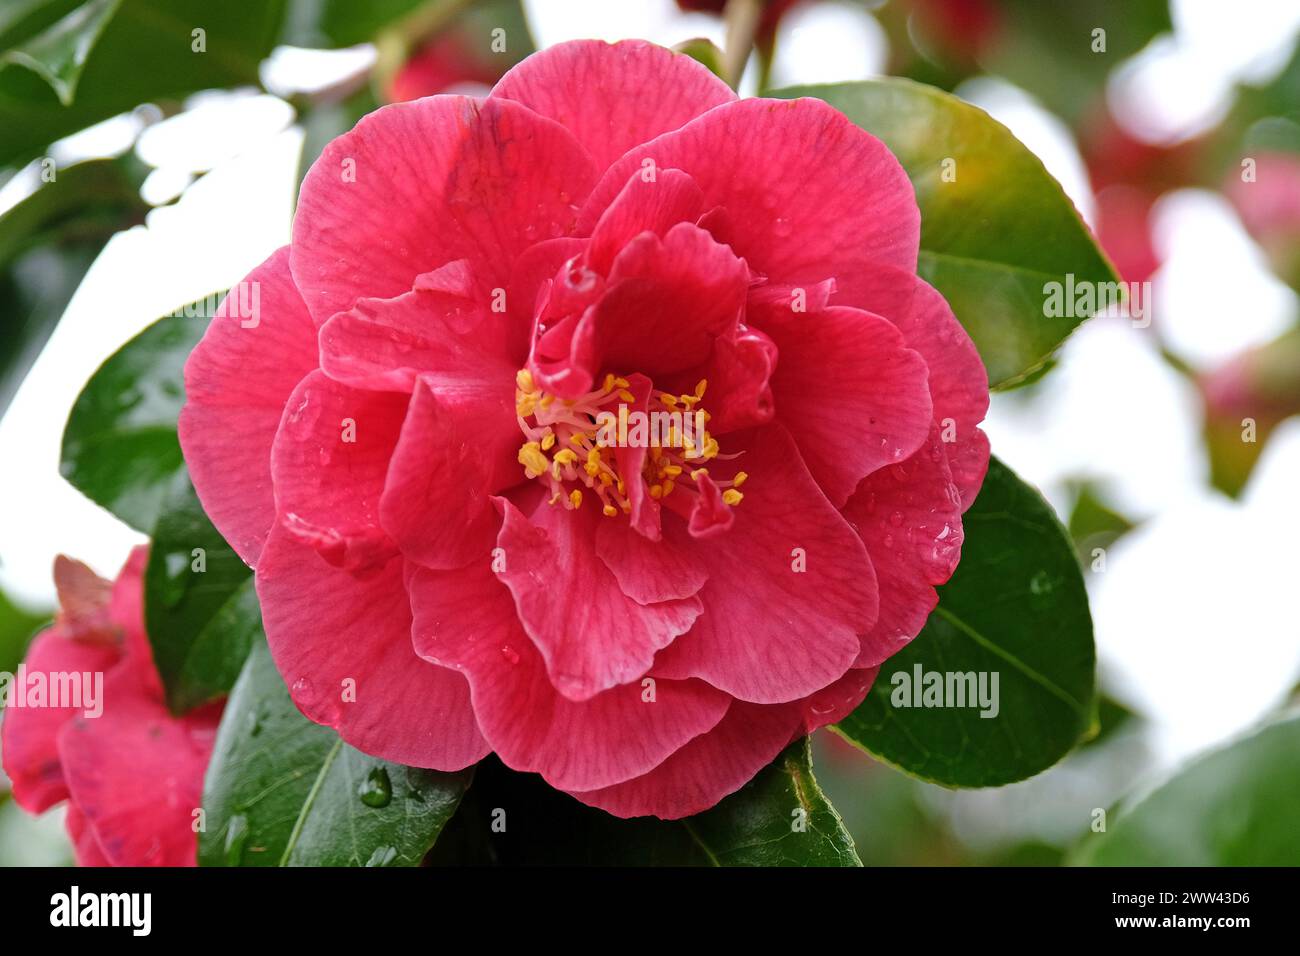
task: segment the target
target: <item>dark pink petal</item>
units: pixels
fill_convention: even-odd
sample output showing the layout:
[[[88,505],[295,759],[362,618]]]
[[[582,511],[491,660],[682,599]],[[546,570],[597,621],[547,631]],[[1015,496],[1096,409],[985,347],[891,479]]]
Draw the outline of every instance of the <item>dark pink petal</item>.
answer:
[[[417,276],[464,258],[474,266],[477,286],[486,293],[506,285],[514,259],[534,242],[569,234],[576,214],[593,182],[595,171],[585,151],[562,126],[506,99],[475,100],[464,96],[438,96],[381,108],[361,120],[354,129],[329,143],[304,180],[294,222],[291,264],[295,280],[317,325],[365,297],[391,298],[410,291]]]
[[[196,861],[195,811],[201,808],[203,779],[219,719],[219,707],[207,707],[180,718],[173,718],[161,702],[142,690],[134,675],[117,670],[106,680],[104,714],[94,719],[75,717],[65,725],[58,740],[71,800],[92,832],[105,861],[114,866],[192,866]]]
[[[285,246],[255,270],[225,300],[185,365],[186,403],[180,414],[178,433],[191,478],[208,517],[245,562],[255,564],[275,516],[270,467],[271,448],[287,398],[301,379],[317,366],[316,331],[288,271],[289,251]],[[242,306],[258,304],[256,317]]]
[[[272,655],[296,705],[311,720],[334,728],[345,741],[365,753],[396,762],[447,771],[462,769],[482,758],[489,750],[476,725],[465,678],[450,669],[419,660],[411,644],[411,612],[399,557],[361,577],[333,567],[278,528],[268,541],[256,578],[265,630]]]
[[[561,694],[573,701],[584,701],[607,689],[636,680],[647,672],[657,652],[691,627],[700,613],[700,600],[694,597],[642,606],[622,591],[617,579],[595,552],[596,522],[607,521],[593,502],[573,511],[541,504],[527,517],[505,499],[496,499],[504,517],[497,545],[504,550],[506,569],[499,576],[512,592],[523,627],[541,653],[553,684]]]
[[[651,815],[664,819],[680,819],[710,808],[725,796],[738,790],[782,751],[799,729],[799,714],[794,707],[758,705],[735,701],[716,728],[692,740],[646,775],[610,787],[571,794],[584,803],[623,818]]]
[[[360,390],[336,382],[319,370],[305,377],[289,398],[271,455],[277,507],[283,526],[298,540],[317,549],[331,564],[355,570],[383,562],[396,551],[394,544],[379,524],[379,508],[390,458],[397,443],[409,397],[401,393]]]
[[[940,424],[953,480],[960,490],[963,511],[970,506],[982,485],[989,463],[989,446],[987,437],[977,426],[985,417],[990,402],[987,372],[971,339],[939,292],[919,278],[913,307],[900,327],[908,344],[926,357],[936,422]]]
[[[631,477],[625,479],[630,510],[628,517],[631,528],[650,541],[658,541],[661,537],[661,504],[651,496],[642,472],[649,449],[643,446],[623,445],[614,450],[619,475]],[[652,384],[649,379],[639,373],[628,376],[628,390],[635,399],[629,405],[629,410],[644,413],[648,410]]]
[[[735,94],[707,69],[689,57],[643,41],[633,40],[610,44],[589,39],[555,45],[524,60],[499,80],[490,97],[514,99],[540,114],[566,125],[602,170],[632,147],[681,126],[712,107],[735,100]]]
[[[688,544],[673,536],[652,540],[635,530],[629,523],[617,518],[599,523],[595,540],[596,553],[615,576],[623,592],[639,603],[646,604],[690,597],[698,593],[707,577],[707,570],[692,552]]]
[[[690,223],[678,223],[661,238],[652,232],[641,232],[616,256],[603,293],[591,308],[553,328],[538,342],[533,361],[533,372],[546,387],[570,399],[588,391],[603,369],[625,374],[636,371],[654,377],[699,367],[709,356],[715,339],[736,329],[749,285],[749,269],[729,248],[716,242],[709,233]]]
[[[988,466],[989,450],[987,438],[978,426],[988,410],[989,396],[987,373],[976,348],[940,293],[908,271],[872,266],[864,261],[859,268],[838,276],[832,302],[861,308],[883,316],[899,327],[907,345],[926,358],[934,419],[941,427],[954,480],[961,491],[963,510],[969,507],[981,485]]]
[[[808,472],[790,435],[776,422],[749,435],[745,453],[736,462],[750,475],[743,486],[744,500],[732,510],[735,524],[725,534],[695,539],[694,548],[710,574],[700,594],[705,610],[693,628],[658,656],[654,673],[673,678],[699,677],[740,699],[760,703],[781,703],[809,696],[843,675],[858,655],[859,635],[874,624],[877,613],[876,577],[862,541],[826,498]],[[709,476],[725,477],[724,462],[710,462]]]
[[[882,467],[908,457],[922,444],[930,428],[932,409],[925,362],[919,353],[905,346],[899,330],[884,318],[854,308],[832,307],[816,313],[793,312],[788,302],[749,309],[748,319],[772,337],[781,355],[771,382],[778,420],[793,434],[810,472],[834,505],[841,508],[863,477]]]
[[[711,434],[718,435],[770,422],[775,414],[775,405],[771,387],[771,378],[778,362],[778,349],[770,337],[758,329],[746,328],[717,340],[708,370],[707,378],[709,382],[708,405],[711,416],[709,427]]]
[[[92,827],[88,825],[84,815],[75,805],[70,805],[67,809],[65,817],[65,826],[73,847],[76,864],[81,867],[108,867],[113,865],[104,854]]]
[[[491,301],[477,301],[472,287],[450,292],[444,283],[432,288],[420,282],[427,278],[436,280],[436,275],[419,277],[416,289],[391,299],[360,299],[354,307],[329,319],[320,330],[321,368],[335,380],[355,387],[410,391],[417,375],[423,374],[440,388],[479,390],[506,387],[513,391],[514,372],[521,367],[527,352],[527,327],[511,321],[504,313],[491,311]]]
[[[887,147],[824,102],[808,98],[785,101],[751,98],[721,106],[676,131],[633,149],[605,172],[582,211],[578,232],[587,235],[633,174],[649,159],[657,169],[680,169],[691,176],[703,192],[706,205],[725,208],[725,235],[719,236],[756,271],[780,282],[815,282],[840,275],[842,265],[865,259],[914,271],[919,243],[919,215],[910,181]]]
[[[476,717],[493,750],[514,770],[540,772],[554,787],[565,788],[596,788],[625,780],[650,770],[692,738],[714,727],[728,708],[729,698],[701,681],[664,681],[626,683],[578,703],[558,694],[549,679],[541,655],[521,629],[511,594],[483,561],[449,573],[414,569],[409,577],[415,620],[413,633],[416,649],[425,658],[462,671],[469,680]]]
[[[842,720],[862,703],[878,675],[879,667],[854,667],[836,682],[795,704],[787,705],[799,709],[803,723],[802,733],[811,733],[820,728]]]
[[[874,628],[864,635],[861,654],[855,666],[875,666],[894,654],[918,634],[938,600],[933,586],[947,582],[959,562],[963,537],[961,496],[950,472],[938,424],[934,425],[925,446],[906,461],[877,471],[865,479],[842,511],[862,537],[876,570],[880,591],[880,614]]]
[[[514,381],[511,375],[493,393],[486,388],[478,394],[433,387],[422,378],[418,382],[390,464],[379,510],[383,527],[407,557],[431,568],[455,568],[479,557],[485,561],[493,547],[499,520],[489,496],[521,478],[516,453],[522,441],[513,401]]]
[[[587,258],[587,267],[602,275],[608,275],[617,255],[634,238],[645,231],[662,237],[674,226],[683,222],[695,222],[703,212],[703,197],[699,188],[689,176],[679,170],[658,171],[652,181],[636,172],[595,225]]]
[[[85,708],[42,706],[8,706],[0,723],[0,753],[3,757],[4,772],[9,776],[14,800],[29,812],[40,813],[68,796],[57,743],[59,734],[66,723],[84,712]],[[57,625],[38,635],[31,643],[22,669],[29,680],[36,673],[44,674],[47,689],[51,674],[95,674],[102,675],[121,660],[122,648],[117,642],[73,640]],[[10,694],[17,694],[16,684]]]

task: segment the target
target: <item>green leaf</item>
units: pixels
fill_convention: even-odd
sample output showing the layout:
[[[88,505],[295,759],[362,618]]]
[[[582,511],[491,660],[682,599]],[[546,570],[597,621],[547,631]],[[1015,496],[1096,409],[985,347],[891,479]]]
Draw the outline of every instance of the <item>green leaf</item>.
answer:
[[[918,273],[942,292],[979,349],[994,387],[1013,386],[1043,364],[1085,316],[1047,315],[1048,283],[1073,283],[1118,283],[1118,277],[1067,197],[1036,156],[987,113],[937,89],[901,79],[889,78],[844,84],[789,88],[766,94],[784,99],[810,95],[824,100],[888,145],[912,179],[922,219]]]
[[[701,37],[696,37],[676,44],[673,49],[690,57],[708,69],[717,77],[724,79],[724,53],[711,40]]]
[[[706,812],[677,822],[643,818],[622,821],[549,787],[538,775],[512,772],[492,756],[480,764],[465,803],[431,857],[433,863],[560,864],[662,866],[861,866],[850,836],[814,778],[807,738],[790,746],[747,785]]]
[[[11,64],[30,69],[47,82],[65,107],[73,102],[80,77],[89,55],[105,27],[116,12],[122,0],[90,0],[76,9],[41,33],[23,43],[0,54],[0,69]]]
[[[1095,656],[1091,620],[1081,572],[1071,540],[1045,500],[995,458],[979,495],[963,519],[965,534],[961,562],[950,581],[939,588],[939,603],[918,637],[884,664],[867,699],[835,728],[838,733],[867,752],[923,780],[958,787],[998,786],[1030,777],[1056,762],[1095,728]],[[915,706],[929,674],[985,676],[986,691],[997,674],[996,716],[981,717],[981,706],[923,706]],[[955,677],[952,697],[944,696],[944,703],[958,703]]]
[[[183,404],[183,365],[206,329],[206,321],[177,315],[161,318],[123,346],[95,372],[76,401],[64,431],[60,473],[87,496],[136,529],[147,533],[153,529],[174,475],[184,466],[176,431],[179,412]]]
[[[170,707],[178,714],[225,694],[233,685],[260,629],[260,613],[249,569],[214,528],[201,507],[186,470],[182,469],[173,479],[154,528],[144,582],[146,628]]]
[[[1300,714],[1289,715],[1238,741],[1200,757],[1171,779],[1112,818],[1106,831],[1085,836],[1072,861],[1081,864],[1103,866],[1295,866],[1300,859],[1300,827],[1295,826],[1296,796],[1300,791]]]
[[[7,345],[0,359],[0,414],[4,409],[52,332],[92,262],[112,234],[142,221],[146,207],[121,160],[96,160],[57,170],[55,182],[45,183],[0,216],[0,337]]]
[[[121,0],[114,15],[103,25],[97,41],[85,53],[76,84],[76,96],[70,103],[62,101],[49,81],[30,69],[0,68],[0,128],[6,132],[0,142],[0,166],[20,165],[42,153],[53,141],[148,102],[177,100],[200,90],[258,83],[258,65],[272,49],[280,30],[286,0],[214,3],[210,0]]]
[[[199,834],[199,864],[206,866],[415,866],[421,862],[456,809],[472,772],[443,773],[406,767],[371,758],[343,743],[333,731],[309,721],[297,711],[263,641],[254,647],[226,705],[204,786],[205,831]]]

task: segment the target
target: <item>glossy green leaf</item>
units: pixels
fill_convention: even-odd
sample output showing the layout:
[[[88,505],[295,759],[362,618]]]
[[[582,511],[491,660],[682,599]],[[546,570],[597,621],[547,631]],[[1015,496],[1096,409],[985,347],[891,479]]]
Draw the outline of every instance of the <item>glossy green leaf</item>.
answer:
[[[183,403],[183,366],[207,326],[207,320],[176,315],[161,318],[127,343],[96,371],[75,402],[63,435],[61,474],[83,493],[133,527],[146,533],[152,530],[175,474],[184,466],[176,431],[178,416]]]
[[[43,31],[18,46],[0,52],[0,69],[10,65],[17,65],[31,70],[48,83],[64,106],[72,104],[81,74],[91,50],[120,5],[121,0],[89,0]]]
[[[433,853],[432,863],[555,864],[662,866],[861,866],[851,839],[840,818],[819,787],[813,773],[807,739],[792,745],[747,785],[706,812],[677,822],[645,818],[622,820],[586,806],[545,784],[538,775],[512,772],[492,756],[480,765],[464,804]]]
[[[170,707],[178,713],[225,694],[233,685],[260,629],[260,613],[249,569],[214,528],[201,507],[186,470],[182,469],[173,479],[154,529],[144,581],[146,628]]]
[[[447,774],[406,767],[371,758],[343,743],[334,731],[311,722],[297,711],[263,641],[254,647],[226,705],[204,786],[205,830],[199,834],[199,863],[206,866],[415,866],[421,862],[456,809],[472,771]]]
[[[1050,767],[1096,727],[1095,658],[1091,620],[1081,572],[1072,543],[1046,501],[995,458],[979,495],[963,519],[965,534],[961,562],[950,581],[939,588],[939,603],[918,637],[885,663],[866,701],[835,727],[838,733],[871,754],[924,780],[959,787],[997,786],[1026,778]],[[936,680],[930,674],[941,675],[944,693],[927,697],[924,692]],[[986,707],[977,700],[982,678]]]
[[[922,219],[918,273],[942,292],[978,347],[994,387],[1015,385],[1039,368],[1087,314],[1074,315],[1077,296],[1058,310],[1048,307],[1048,284],[1060,283],[1063,300],[1068,288],[1081,288],[1080,283],[1114,283],[1119,279],[1068,198],[1037,157],[987,113],[937,89],[901,79],[889,78],[844,84],[787,88],[766,95],[784,98],[811,96],[823,99],[884,142],[898,158],[913,182]]]
[[[1300,787],[1300,715],[1292,714],[1234,743],[1200,757],[1149,794],[1110,817],[1106,830],[1085,835],[1073,859],[1076,863],[1104,866],[1216,867],[1221,866],[1295,866],[1300,863],[1300,827],[1295,826],[1296,802]]]
[[[258,83],[258,65],[271,50],[281,29],[285,0],[215,3],[210,0],[121,0],[114,14],[105,22],[96,42],[85,53],[71,103],[62,101],[48,80],[31,69],[7,67],[0,70],[0,166],[19,165],[40,154],[54,141],[144,103],[177,100],[200,90]]]

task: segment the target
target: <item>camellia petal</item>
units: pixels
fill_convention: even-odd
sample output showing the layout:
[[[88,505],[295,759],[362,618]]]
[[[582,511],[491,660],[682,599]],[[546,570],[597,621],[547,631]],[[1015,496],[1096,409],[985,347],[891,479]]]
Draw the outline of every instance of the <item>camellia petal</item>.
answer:
[[[178,432],[191,480],[209,518],[245,562],[255,564],[275,516],[269,453],[287,400],[300,380],[319,365],[315,328],[288,271],[289,250],[285,246],[252,272],[223,302],[185,367],[186,403],[180,414]]]
[[[601,169],[609,165],[629,149],[679,127],[713,107],[735,101],[736,95],[720,80],[692,58],[643,41],[634,40],[608,44],[601,41],[581,40],[552,47],[528,58],[507,73],[492,91],[491,97],[516,100],[538,113],[561,123],[572,132]]]
[[[619,685],[580,702],[559,695],[548,677],[542,657],[522,630],[510,593],[483,561],[449,573],[415,569],[409,577],[415,620],[413,633],[417,651],[424,657],[461,670],[470,681],[475,712],[485,737],[504,762],[518,770],[539,772],[557,788],[595,788],[627,780],[653,768],[693,738],[712,729],[727,710],[730,698],[700,681],[643,680]]]
[[[336,729],[344,740],[362,751],[394,762],[446,771],[462,769],[482,758],[489,750],[476,725],[466,680],[453,670],[417,659],[411,645],[411,611],[403,580],[403,562],[399,556],[360,577],[331,566],[309,548],[278,528],[269,540],[257,570],[257,586],[269,648],[296,705],[308,718]]]

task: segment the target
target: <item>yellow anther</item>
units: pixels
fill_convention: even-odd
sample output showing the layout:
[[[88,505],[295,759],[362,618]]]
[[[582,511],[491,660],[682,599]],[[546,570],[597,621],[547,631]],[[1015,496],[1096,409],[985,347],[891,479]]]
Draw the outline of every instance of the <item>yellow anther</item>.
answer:
[[[614,384],[620,388],[625,389],[629,387],[631,383],[627,378],[621,377],[616,377],[614,380]]]
[[[574,489],[569,496],[569,500],[573,508],[576,509],[581,505],[583,498],[582,490]]]
[[[633,404],[636,402],[636,397],[624,386],[618,390],[618,396],[624,403]]]
[[[543,451],[549,451],[556,443],[556,437],[554,433],[548,431],[543,437],[541,441],[541,447]]]
[[[663,483],[663,489],[662,493],[665,498],[672,492],[675,487],[675,483],[671,480],[668,480]]]
[[[695,385],[694,394],[697,399],[702,399],[706,391],[708,384],[707,379],[702,379]]]
[[[681,402],[682,402],[686,405],[688,409],[692,409],[699,400],[699,398],[693,395],[688,394],[684,394],[679,397]]]
[[[525,393],[533,392],[535,388],[533,377],[528,369],[519,369],[516,374],[516,383],[518,388]]]
[[[674,478],[680,476],[684,469],[678,465],[669,465],[663,468],[663,474]]]
[[[667,393],[662,393],[659,400],[662,404],[670,409],[676,409],[677,403],[677,398],[674,396]]]
[[[738,471],[734,477],[732,483],[733,487],[738,488],[742,486],[748,477],[747,473],[743,471]]]
[[[518,452],[517,460],[536,476],[546,471],[549,463],[546,457],[542,452],[538,442],[531,441],[524,444]]]
[[[602,391],[608,393],[613,391],[615,383],[615,377],[612,373],[608,373],[603,380]]]
[[[532,394],[528,394],[518,399],[516,406],[517,414],[521,417],[526,418],[534,413],[536,406],[536,397]]]
[[[578,455],[571,449],[562,449],[554,455],[554,462],[561,465],[569,465],[578,462]]]
[[[693,480],[698,481],[700,477],[708,475],[708,471],[706,468],[694,469],[690,474],[690,476]]]
[[[649,491],[652,498],[657,500],[662,498],[664,493],[664,487],[657,483],[650,486]]]
[[[614,479],[608,471],[600,473],[599,479],[602,485],[606,487],[613,485]]]
[[[702,456],[707,460],[716,456],[719,452],[719,446],[717,440],[706,434],[704,445],[702,451]]]
[[[570,444],[581,447],[585,437],[582,433],[576,432],[570,435]]]
[[[618,513],[618,509],[613,505],[609,504],[605,504],[602,510],[603,514],[608,517],[615,517]]]
[[[554,403],[556,396],[553,394],[547,393],[540,399],[540,406],[543,408],[549,408]]]
[[[739,505],[744,496],[743,493],[733,488],[723,492],[722,497],[723,502],[728,505],[733,506]]]

